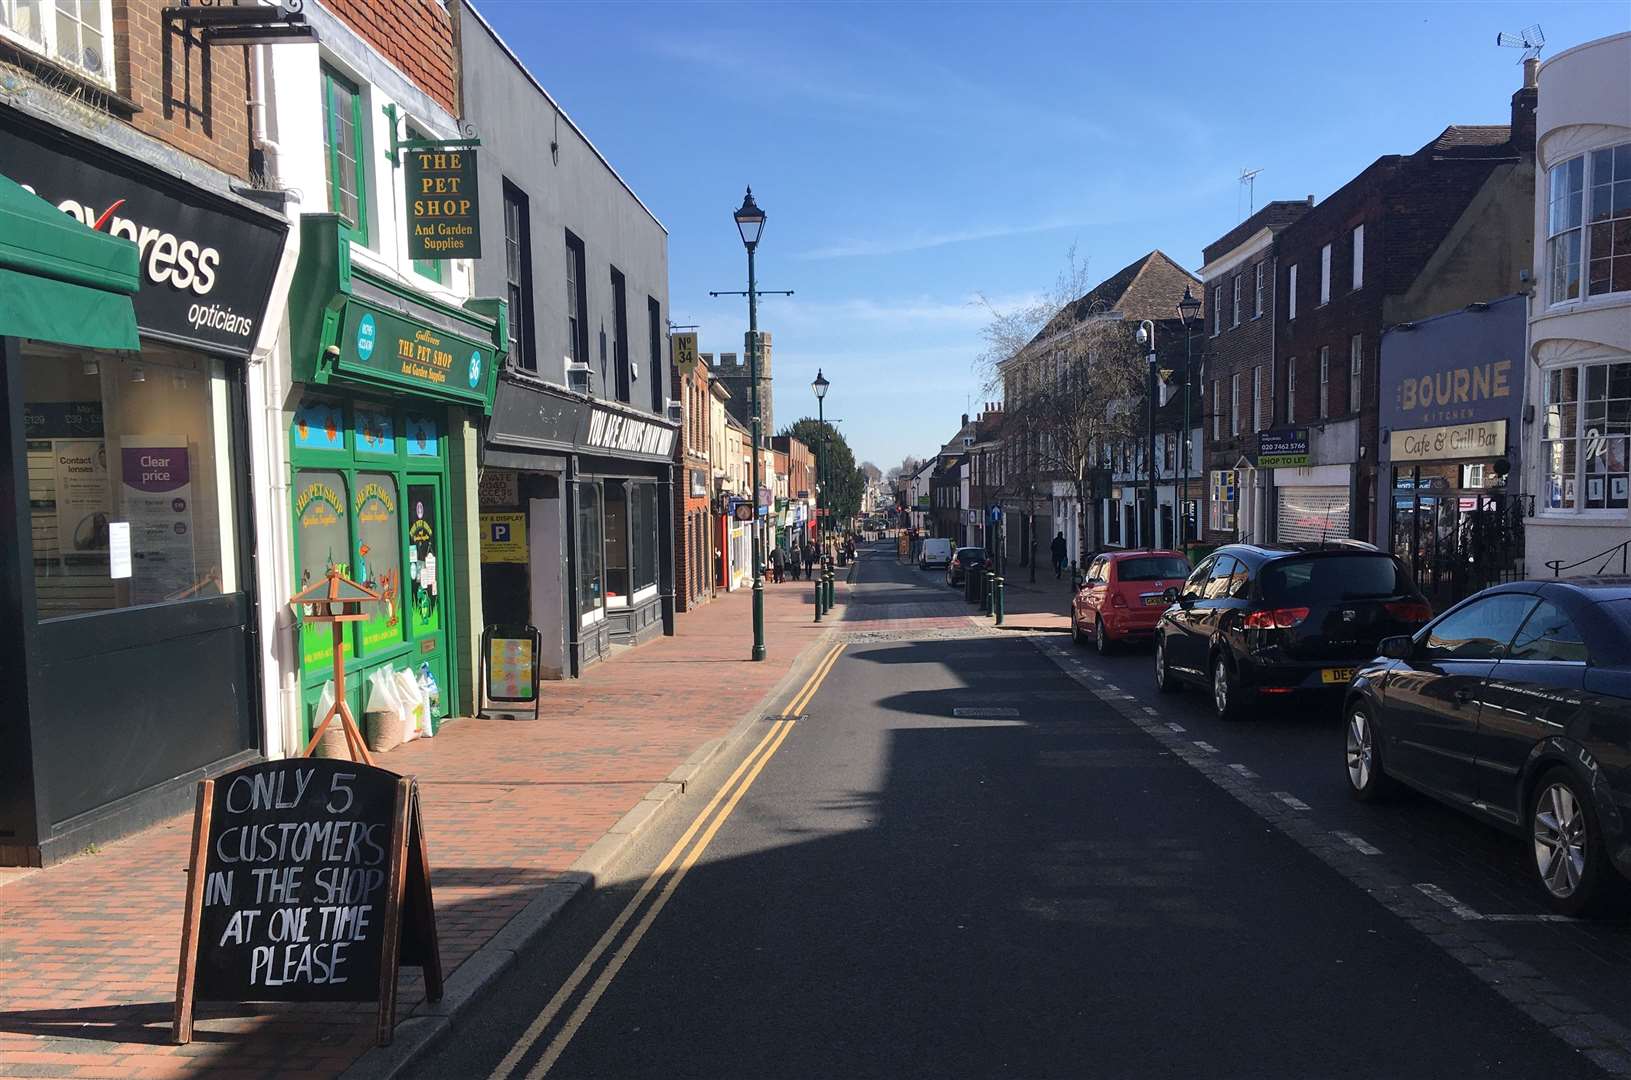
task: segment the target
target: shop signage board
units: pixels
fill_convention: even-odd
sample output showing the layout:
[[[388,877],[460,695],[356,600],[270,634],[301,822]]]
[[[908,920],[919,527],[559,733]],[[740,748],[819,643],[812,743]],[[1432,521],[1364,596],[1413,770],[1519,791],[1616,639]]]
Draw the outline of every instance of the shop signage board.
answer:
[[[494,468],[485,468],[481,474],[478,483],[478,498],[480,507],[513,507],[519,505],[519,474],[513,470]]]
[[[582,445],[591,448],[669,458],[675,433],[673,428],[625,414],[596,409],[590,417],[587,434]]]
[[[343,374],[360,374],[410,389],[483,405],[493,356],[491,348],[465,338],[409,320],[361,302],[351,302],[346,308],[337,367]]]
[[[734,504],[733,509],[733,516],[736,521],[743,522],[750,522],[754,520],[755,514],[755,509],[752,504],[745,501],[739,501]]]
[[[698,334],[692,332],[671,334],[671,356],[676,367],[684,369],[694,365],[698,360]]]
[[[481,538],[481,563],[528,564],[527,514],[518,512],[485,512],[480,514]]]
[[[537,628],[530,626],[488,626],[484,632],[483,653],[486,680],[484,697],[490,703],[523,704],[536,705],[538,694],[541,635]]]
[[[481,257],[477,153],[475,149],[412,148],[406,154],[406,186],[410,257],[417,260],[445,260]]]
[[[1493,420],[1463,424],[1390,432],[1389,450],[1392,462],[1423,461],[1497,457],[1506,451],[1506,420]]]
[[[1291,467],[1301,467],[1309,464],[1309,430],[1304,427],[1258,432],[1258,466],[1262,468]]]
[[[139,328],[177,340],[225,349],[244,356],[252,351],[262,323],[288,229],[279,219],[195,188],[113,151],[58,133],[34,133],[9,121],[0,124],[0,157],[6,176],[92,229],[128,239],[139,247],[141,287],[132,298]]]
[[[131,604],[153,603],[190,594],[201,582],[195,560],[193,528],[193,499],[188,442],[184,436],[128,436],[120,445],[123,517],[130,523],[133,548],[137,561],[130,588]]]
[[[250,765],[198,785],[172,1036],[177,1043],[190,1042],[197,1002],[379,1002],[378,1041],[385,1046],[392,1037],[398,969],[403,963],[423,968],[429,1001],[441,999],[442,979],[427,856],[415,781],[383,769],[343,759],[296,758]]]
[[[707,474],[706,470],[698,469],[689,470],[690,493],[692,497],[705,497],[708,493]]]

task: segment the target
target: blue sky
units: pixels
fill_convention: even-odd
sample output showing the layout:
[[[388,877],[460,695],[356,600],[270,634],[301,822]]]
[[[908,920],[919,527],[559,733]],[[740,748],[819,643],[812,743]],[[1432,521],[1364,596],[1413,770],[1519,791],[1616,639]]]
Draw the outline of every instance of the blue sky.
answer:
[[[974,363],[986,317],[975,296],[1006,304],[1047,290],[1074,247],[1098,280],[1155,247],[1198,270],[1201,249],[1242,219],[1241,168],[1260,168],[1255,199],[1325,197],[1381,154],[1414,151],[1450,123],[1504,123],[1521,76],[1516,51],[1495,47],[1495,33],[1541,22],[1552,53],[1631,26],[1631,3],[906,4],[571,3],[477,0],[484,14],[670,230],[671,320],[699,326],[702,351],[739,351],[748,316],[742,298],[708,298],[708,290],[745,288],[745,256],[730,216],[748,183],[769,216],[757,259],[761,288],[797,290],[761,303],[760,325],[774,333],[775,413],[780,426],[815,411],[809,384],[819,366],[833,384],[826,403],[859,458],[888,467],[935,450],[983,400]]]

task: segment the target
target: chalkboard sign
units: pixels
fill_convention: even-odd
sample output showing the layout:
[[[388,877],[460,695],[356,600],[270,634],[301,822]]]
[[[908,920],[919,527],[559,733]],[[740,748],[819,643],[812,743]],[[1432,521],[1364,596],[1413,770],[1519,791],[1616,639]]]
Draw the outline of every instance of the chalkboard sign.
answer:
[[[251,765],[200,784],[177,990],[176,1041],[190,1041],[194,1001],[380,1002],[380,1040],[388,1044],[393,1024],[397,971],[402,962],[424,967],[430,1001],[441,997],[441,977],[426,856],[414,781],[375,767],[339,759],[298,758]]]

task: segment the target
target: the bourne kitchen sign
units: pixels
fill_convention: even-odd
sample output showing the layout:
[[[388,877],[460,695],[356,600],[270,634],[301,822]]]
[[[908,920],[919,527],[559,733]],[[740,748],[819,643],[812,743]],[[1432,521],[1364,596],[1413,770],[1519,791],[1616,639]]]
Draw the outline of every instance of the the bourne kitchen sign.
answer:
[[[407,211],[410,256],[417,260],[441,260],[481,257],[476,150],[470,149],[414,148],[406,151]]]

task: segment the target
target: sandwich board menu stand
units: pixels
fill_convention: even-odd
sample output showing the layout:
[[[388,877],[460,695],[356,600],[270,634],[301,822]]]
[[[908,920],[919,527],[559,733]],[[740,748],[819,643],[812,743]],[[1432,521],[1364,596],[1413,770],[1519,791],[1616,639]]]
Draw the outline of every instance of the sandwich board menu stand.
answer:
[[[303,757],[252,764],[199,784],[192,836],[172,1036],[177,1045],[191,1042],[196,1002],[378,1002],[377,1043],[389,1046],[394,1028],[398,969],[403,963],[422,968],[429,1002],[442,999],[443,984],[427,853],[415,780],[374,766],[344,702],[341,622],[362,618],[360,604],[379,597],[330,570],[326,580],[294,598],[336,626],[336,705],[322,719]],[[309,757],[324,727],[337,716],[357,761]]]

